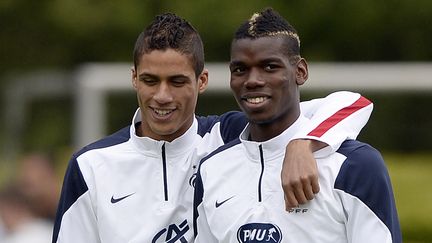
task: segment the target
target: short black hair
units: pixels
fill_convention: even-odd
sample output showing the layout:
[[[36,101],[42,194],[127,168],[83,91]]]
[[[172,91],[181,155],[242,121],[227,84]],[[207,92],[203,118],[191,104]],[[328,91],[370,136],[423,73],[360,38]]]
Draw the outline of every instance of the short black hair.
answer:
[[[262,11],[258,13],[254,13],[249,20],[245,21],[243,24],[242,23],[235,33],[234,41],[247,38],[254,39],[264,37],[282,37],[286,39],[284,44],[284,48],[288,57],[300,57],[300,39],[296,30],[290,23],[277,12],[271,8],[267,8]]]
[[[156,16],[153,21],[138,37],[136,41],[133,53],[134,67],[137,68],[141,56],[154,50],[160,50],[173,49],[190,57],[195,72],[196,78],[200,75],[204,67],[204,49],[202,39],[194,27],[186,20],[172,13],[167,13]]]

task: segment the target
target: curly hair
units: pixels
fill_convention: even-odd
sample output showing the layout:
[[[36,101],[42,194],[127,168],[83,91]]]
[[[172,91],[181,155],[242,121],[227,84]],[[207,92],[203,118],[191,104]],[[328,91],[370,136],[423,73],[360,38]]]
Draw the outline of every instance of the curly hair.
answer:
[[[200,36],[193,26],[186,20],[172,13],[167,13],[156,16],[152,23],[138,36],[133,53],[133,57],[135,69],[137,68],[141,56],[154,50],[160,50],[173,49],[185,55],[189,56],[195,72],[196,77],[198,77],[204,68],[204,50],[202,41]]]
[[[271,8],[267,8],[262,11],[258,13],[254,13],[249,20],[246,21],[242,24],[240,26],[235,33],[233,41],[246,38],[253,39],[264,37],[286,37],[286,40],[284,46],[288,56],[293,57],[300,56],[300,39],[297,32],[293,26],[285,19],[281,15]]]

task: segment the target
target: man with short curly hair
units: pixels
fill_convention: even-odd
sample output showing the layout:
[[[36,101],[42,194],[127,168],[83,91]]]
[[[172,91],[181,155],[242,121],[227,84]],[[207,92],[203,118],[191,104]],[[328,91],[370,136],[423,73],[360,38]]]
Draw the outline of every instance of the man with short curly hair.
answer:
[[[231,59],[230,63],[231,77],[230,85],[239,106],[248,118],[249,122],[238,138],[222,146],[201,161],[197,174],[194,204],[196,238],[197,243],[295,242],[308,243],[316,242],[323,243],[380,243],[401,242],[401,235],[391,183],[385,164],[379,152],[367,144],[354,140],[345,140],[337,151],[329,153],[323,149],[318,151],[314,155],[317,161],[321,190],[312,201],[285,212],[284,193],[280,186],[281,180],[279,176],[283,163],[285,144],[289,143],[302,128],[310,122],[301,110],[299,86],[303,85],[308,78],[308,66],[306,60],[300,56],[300,41],[297,32],[285,19],[272,9],[267,9],[254,15],[239,27],[231,44]],[[363,98],[359,102],[369,103]]]

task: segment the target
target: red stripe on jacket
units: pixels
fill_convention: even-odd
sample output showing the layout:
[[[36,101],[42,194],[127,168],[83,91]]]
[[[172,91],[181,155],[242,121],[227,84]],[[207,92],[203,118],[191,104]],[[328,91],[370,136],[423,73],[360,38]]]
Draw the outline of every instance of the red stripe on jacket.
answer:
[[[320,137],[330,129],[338,123],[355,112],[371,104],[371,101],[362,96],[359,99],[349,106],[341,109],[331,116],[325,120],[307,135],[310,136]]]

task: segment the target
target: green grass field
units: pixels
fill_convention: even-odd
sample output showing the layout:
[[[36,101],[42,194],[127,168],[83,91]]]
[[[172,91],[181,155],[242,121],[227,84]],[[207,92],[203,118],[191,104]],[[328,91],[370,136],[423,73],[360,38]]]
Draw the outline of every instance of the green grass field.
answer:
[[[431,190],[432,182],[432,154],[426,155],[420,155],[384,154],[384,158],[388,167],[394,190],[403,237],[405,243],[427,243],[432,242],[432,194]]]

